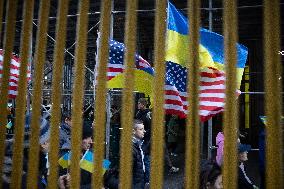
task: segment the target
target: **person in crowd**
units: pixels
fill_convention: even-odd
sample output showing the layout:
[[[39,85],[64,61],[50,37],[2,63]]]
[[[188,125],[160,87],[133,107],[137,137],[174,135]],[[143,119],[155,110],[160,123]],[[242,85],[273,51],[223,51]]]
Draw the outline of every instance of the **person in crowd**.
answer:
[[[240,144],[238,144],[238,158],[239,162],[238,171],[238,188],[241,189],[258,189],[258,188],[253,182],[251,178],[249,178],[247,173],[246,172],[246,168],[244,163],[248,160],[248,151],[250,151],[251,147],[250,145]]]
[[[265,181],[265,150],[265,139],[266,137],[265,126],[266,125],[262,124],[259,133],[259,138],[258,142],[259,148],[259,165],[260,181],[260,189],[265,189],[266,182]]]
[[[165,148],[165,157],[166,163],[169,167],[169,173],[176,173],[180,170],[178,169],[180,168],[173,166],[172,160],[171,160],[169,152],[167,148]]]
[[[223,189],[222,176],[222,172],[220,167],[218,164],[206,161],[204,161],[203,163],[202,161],[200,176],[200,189]]]
[[[223,164],[224,147],[224,143],[225,139],[223,132],[219,132],[216,137],[217,155],[216,153],[216,163],[220,166],[224,165]],[[239,144],[240,144],[240,140],[238,137],[237,142]]]
[[[59,135],[59,146],[60,150],[70,150],[71,144],[70,146],[71,142],[71,116],[69,115],[64,115],[63,118],[64,121],[63,122],[60,126]]]
[[[15,118],[14,114],[15,116],[15,111],[13,107],[13,104],[12,103],[8,103],[7,106],[7,123],[6,127],[7,131],[7,137],[6,137],[7,139],[12,138],[14,131],[14,122]]]
[[[171,117],[167,125],[167,134],[168,150],[171,156],[177,156],[177,153],[176,155],[175,151],[177,144],[178,137],[179,131],[178,116],[176,115],[171,115]]]
[[[142,121],[140,120],[135,119],[134,121],[133,128],[133,133],[132,140],[133,144],[132,148],[133,158],[133,170],[132,168],[133,178],[132,180],[133,184],[133,189],[144,189],[145,185],[145,168],[144,157],[144,153],[142,149],[143,139],[146,131],[144,129],[144,125]]]
[[[145,154],[144,160],[146,172],[145,174],[146,182],[149,182],[150,178],[150,151],[151,145],[150,141],[151,135],[151,111],[147,108],[148,106],[148,102],[146,98],[139,98],[137,106],[138,110],[135,116],[135,119],[141,120],[143,122],[144,128],[146,132],[144,138],[143,146],[142,147]]]
[[[86,124],[86,121],[85,124],[83,126],[82,138],[81,147],[81,156],[82,158],[85,153],[85,152],[92,149],[93,139],[92,141],[93,130],[92,126],[90,124]],[[59,173],[60,175],[59,179],[58,180],[58,185],[60,189],[65,189],[69,188],[70,184],[70,179],[71,179],[67,169],[60,169]],[[80,186],[81,189],[91,189],[91,183],[92,173],[89,172],[83,169],[81,169],[81,173]]]
[[[217,155],[216,153],[216,162],[220,167],[223,163],[224,145],[224,138],[225,140],[223,133],[224,132],[219,132],[216,137]]]
[[[48,156],[49,146],[50,130],[49,126],[50,127],[49,123],[46,119],[42,118],[40,120],[40,128],[39,143],[40,147],[39,156],[39,160],[38,183],[38,189],[42,189],[46,188],[47,184],[47,178],[49,169]],[[5,141],[6,146],[5,147],[4,169],[2,177],[3,183],[3,187],[1,188],[9,188],[11,183],[10,176],[11,176],[12,168],[12,158],[14,138]],[[30,144],[29,145],[30,130],[30,126],[31,114],[27,114],[25,120],[25,128],[23,148],[24,148],[23,167],[22,188],[25,189],[26,187],[28,163],[28,151]]]

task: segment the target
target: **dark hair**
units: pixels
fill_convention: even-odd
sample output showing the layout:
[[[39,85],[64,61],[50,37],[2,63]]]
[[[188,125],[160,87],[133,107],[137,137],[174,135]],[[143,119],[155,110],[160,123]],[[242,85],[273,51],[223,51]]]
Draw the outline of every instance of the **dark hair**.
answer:
[[[202,166],[201,164],[200,181],[200,189],[206,189],[207,183],[211,184],[209,185],[214,185],[215,182],[219,175],[220,176],[222,174],[221,167],[219,166],[215,163],[207,162],[203,162]]]
[[[62,121],[69,120],[70,122],[71,118],[71,114],[67,113],[65,113],[64,115],[63,113],[62,120]]]
[[[138,103],[140,103],[146,107],[148,103],[147,99],[145,98],[140,98],[138,101]]]

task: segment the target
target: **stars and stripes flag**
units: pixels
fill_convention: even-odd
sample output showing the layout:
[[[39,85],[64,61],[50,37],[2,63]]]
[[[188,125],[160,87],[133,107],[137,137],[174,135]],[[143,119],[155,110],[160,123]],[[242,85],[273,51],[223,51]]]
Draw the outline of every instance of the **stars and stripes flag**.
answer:
[[[199,111],[200,119],[203,121],[207,120],[213,116],[223,111],[224,107],[225,89],[225,76],[223,71],[217,70],[213,68],[203,68],[200,73],[200,86],[199,90],[200,92],[199,96],[200,102]],[[186,117],[187,111],[187,104],[188,106],[186,89],[187,83],[187,69],[184,67],[178,64],[167,62],[166,65],[165,93],[165,102],[164,106],[167,114],[175,114],[182,118]],[[123,72],[124,68],[123,62],[125,47],[123,43],[120,43],[114,40],[110,40],[110,44],[108,70],[107,74],[108,80],[115,78],[115,76]],[[136,58],[135,64],[136,68],[145,71],[154,76],[154,70],[148,62],[139,55],[136,54]]]
[[[16,98],[16,97],[18,93],[17,88],[18,88],[18,84],[20,68],[20,58],[14,55],[11,56],[10,68],[9,85],[9,98]],[[1,81],[1,80],[3,72],[3,64],[4,54],[2,49],[0,49],[0,83]],[[27,80],[29,81],[31,80],[31,76],[30,65],[27,72]]]
[[[225,90],[225,76],[224,72],[217,70],[213,68],[205,68],[200,71],[199,97],[199,115],[201,121],[205,121],[224,110]],[[186,117],[188,104],[187,99],[186,84],[187,86],[187,69],[178,64],[167,62],[166,69],[165,99],[165,105],[166,113],[179,115],[181,117]]]
[[[110,80],[116,76],[118,74],[123,72],[124,68],[123,62],[124,56],[125,47],[123,43],[118,42],[114,40],[110,40],[109,59],[107,76],[108,80]],[[144,59],[139,55],[137,53],[135,56],[135,65],[137,69],[142,70],[152,75],[154,74],[154,71],[150,64]]]

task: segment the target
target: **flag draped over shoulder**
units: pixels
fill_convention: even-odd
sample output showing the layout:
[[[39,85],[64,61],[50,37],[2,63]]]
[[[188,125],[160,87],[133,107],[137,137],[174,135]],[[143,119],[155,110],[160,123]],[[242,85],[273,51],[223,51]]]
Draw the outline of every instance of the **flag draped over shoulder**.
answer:
[[[9,93],[9,98],[16,98],[16,97],[18,93],[17,89],[18,87],[18,82],[20,73],[20,59],[17,57],[13,55],[11,57],[10,67],[9,84],[9,90],[8,95]],[[3,72],[3,64],[4,54],[2,49],[0,49],[0,83],[1,85],[1,81]],[[31,79],[31,77],[30,64],[29,67],[27,71],[27,80],[30,81]]]
[[[185,117],[187,113],[187,93],[186,89],[187,83],[187,70],[186,66],[189,61],[188,34],[188,25],[187,20],[170,2],[168,5],[168,17],[166,49],[166,80],[165,91],[166,95],[165,97],[166,101],[165,105],[166,113],[176,114],[181,117]],[[200,65],[200,77],[199,98],[200,102],[199,111],[200,119],[203,121],[207,120],[213,116],[223,111],[224,107],[225,91],[224,55],[224,40],[223,36],[205,29],[201,27],[200,32],[199,59]],[[246,47],[237,43],[237,54],[238,58],[237,63],[237,79],[238,87],[240,86],[244,67],[246,62],[248,51]]]
[[[110,40],[109,59],[107,74],[108,82],[108,88],[124,88],[124,76],[123,72],[125,68],[124,65],[124,59],[125,45],[122,43],[118,42],[114,40]],[[152,92],[152,85],[154,74],[154,70],[149,63],[140,56],[141,55],[136,54],[134,59],[133,60],[133,66],[136,68],[134,72],[135,74],[135,79],[134,90],[138,91],[147,95],[151,96]]]

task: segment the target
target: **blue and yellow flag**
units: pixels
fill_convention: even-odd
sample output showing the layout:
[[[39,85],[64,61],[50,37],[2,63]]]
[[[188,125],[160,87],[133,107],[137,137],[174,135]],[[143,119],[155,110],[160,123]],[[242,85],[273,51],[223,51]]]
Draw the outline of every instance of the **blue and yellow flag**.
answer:
[[[70,160],[71,156],[71,152],[69,152],[65,154],[58,160],[59,165],[63,168],[64,168],[64,169],[69,167],[71,162]]]
[[[85,170],[91,173],[93,173],[94,164],[93,157],[93,153],[90,151],[86,151],[80,162],[80,168]],[[109,160],[105,159],[103,161],[103,173],[107,170],[108,170],[111,163]]]
[[[94,164],[93,157],[93,153],[91,151],[87,150],[80,161],[80,168],[85,170],[91,173],[93,173]],[[71,152],[69,152],[64,155],[58,160],[59,165],[63,167],[64,168],[68,168],[70,165],[71,161]],[[109,167],[111,163],[109,160],[105,159],[103,161],[103,170],[104,172],[109,169]]]
[[[266,116],[259,116],[259,117],[264,125],[268,124],[267,123],[267,119]],[[281,116],[281,123],[284,124],[284,116]]]
[[[179,64],[184,67],[186,67],[189,58],[188,41],[188,33],[189,29],[188,25],[187,18],[176,9],[169,1],[168,6],[168,19],[167,32],[166,61],[174,63]],[[203,28],[200,28],[200,34],[199,57],[201,69],[207,67],[213,68],[219,70],[224,70],[224,38],[223,36]],[[248,49],[244,46],[240,44],[236,44],[237,52],[237,73],[238,71],[237,80],[238,86],[240,86],[243,72],[247,58],[248,53]]]

